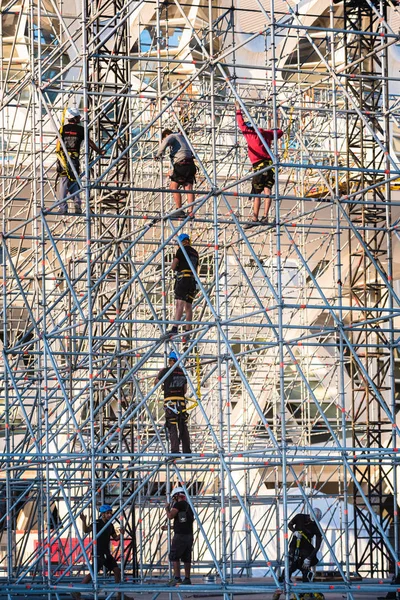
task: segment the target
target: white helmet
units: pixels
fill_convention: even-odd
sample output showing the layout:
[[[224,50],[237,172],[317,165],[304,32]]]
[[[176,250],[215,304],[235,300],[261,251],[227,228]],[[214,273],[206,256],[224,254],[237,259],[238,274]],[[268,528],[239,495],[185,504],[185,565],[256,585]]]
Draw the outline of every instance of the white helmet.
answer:
[[[65,115],[67,120],[71,120],[81,116],[80,112],[77,108],[69,107],[66,111],[66,115]]]
[[[184,488],[180,487],[176,487],[171,493],[171,498],[173,497],[177,494],[186,494]]]
[[[314,508],[314,513],[316,520],[318,520],[319,521],[322,517],[322,513],[321,509],[317,508]]]

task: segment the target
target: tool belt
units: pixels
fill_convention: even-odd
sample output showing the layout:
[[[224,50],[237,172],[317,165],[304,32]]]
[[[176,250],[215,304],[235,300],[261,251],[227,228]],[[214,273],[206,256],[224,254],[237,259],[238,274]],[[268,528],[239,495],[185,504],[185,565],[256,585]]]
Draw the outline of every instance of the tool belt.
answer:
[[[189,270],[183,270],[176,273],[176,280],[179,281],[184,278],[188,278],[190,277],[194,279],[194,277],[192,272],[189,268]]]

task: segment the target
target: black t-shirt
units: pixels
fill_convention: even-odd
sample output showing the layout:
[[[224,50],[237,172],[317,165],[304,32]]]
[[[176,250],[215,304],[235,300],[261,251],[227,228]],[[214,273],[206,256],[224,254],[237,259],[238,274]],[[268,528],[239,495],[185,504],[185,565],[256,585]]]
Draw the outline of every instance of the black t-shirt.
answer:
[[[181,248],[179,248],[175,256],[178,260],[177,272],[185,270],[190,270],[190,267],[186,258]],[[195,249],[190,246],[185,246],[185,250],[194,269],[197,272],[198,265],[199,261],[199,257],[198,253]]]
[[[193,527],[194,517],[193,512],[188,502],[184,501],[178,501],[173,504],[171,508],[172,509],[176,508],[178,510],[178,515],[174,519],[173,528],[175,533],[180,534],[193,534]],[[181,519],[182,521],[182,517],[179,513],[185,513],[186,522],[180,522]]]
[[[290,522],[288,526],[291,531],[301,531],[306,537],[301,537],[300,547],[305,550],[309,550],[313,556],[315,555],[321,546],[322,538],[320,531],[316,523],[310,517],[310,515],[304,514],[297,514]],[[312,544],[312,541],[315,536],[315,549]]]
[[[187,380],[181,368],[178,365],[172,372],[164,381],[163,386],[164,394],[164,398],[167,399],[173,396],[178,397],[184,398],[185,394],[185,387]],[[169,371],[169,367],[161,369],[157,377],[159,381],[163,376]]]
[[[97,537],[97,555],[111,555],[110,544],[111,537],[116,535],[115,529],[112,523],[109,523],[102,533]],[[97,534],[102,530],[105,525],[104,521],[100,517],[96,522],[96,528]],[[93,530],[93,523],[92,528]]]
[[[81,125],[72,123],[66,123],[63,128],[62,138],[68,153],[75,153],[79,155],[80,150],[82,142],[84,139],[84,129]]]

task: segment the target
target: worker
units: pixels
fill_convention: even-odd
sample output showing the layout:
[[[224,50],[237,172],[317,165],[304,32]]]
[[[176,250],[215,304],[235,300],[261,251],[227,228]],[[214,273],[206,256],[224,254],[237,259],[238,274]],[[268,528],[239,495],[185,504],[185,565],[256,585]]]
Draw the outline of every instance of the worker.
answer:
[[[310,568],[314,566],[319,562],[316,556],[320,548],[322,541],[322,536],[319,527],[309,514],[298,514],[289,522],[288,526],[293,535],[289,544],[289,580],[295,571],[301,570],[302,574],[302,580],[305,584],[311,582],[313,578],[313,573]],[[320,521],[323,512],[318,508],[314,509],[315,518]],[[276,591],[272,600],[279,600],[280,592]],[[284,581],[285,576],[284,570],[279,578],[280,583]],[[315,536],[315,547],[311,542]]]
[[[169,559],[173,566],[173,577],[169,582],[169,586],[175,586],[178,584],[187,585],[191,585],[191,566],[193,542],[193,530],[194,514],[186,498],[185,490],[181,487],[176,487],[171,494],[172,504],[167,504],[165,508],[166,512],[167,518],[174,521],[173,525],[174,533],[170,549]],[[184,564],[185,576],[183,582],[180,576],[180,564],[181,560]]]
[[[57,154],[58,158],[57,169],[58,177],[60,178],[58,190],[58,201],[61,202],[59,206],[59,214],[64,215],[68,214],[67,197],[74,194],[73,198],[76,215],[82,215],[82,208],[80,196],[78,193],[79,186],[69,161],[71,161],[78,176],[80,172],[79,158],[81,146],[85,136],[83,126],[80,125],[81,117],[79,110],[75,108],[67,108],[65,117],[68,122],[60,128],[60,134],[68,154],[69,160],[66,157],[63,147],[59,143]],[[102,150],[89,138],[88,142],[90,147],[100,155],[104,155],[105,151]]]
[[[176,209],[180,211],[175,214],[176,218],[184,218],[188,215],[182,210],[182,192],[177,191],[182,185],[187,193],[188,207],[188,214],[190,218],[194,217],[193,209],[194,195],[191,191],[194,183],[197,169],[194,161],[192,152],[184,136],[179,133],[174,133],[169,129],[165,129],[162,133],[162,141],[157,153],[154,155],[157,161],[168,147],[170,148],[170,159],[172,164],[172,168],[168,173],[170,180],[170,189],[173,193],[173,197]]]
[[[188,413],[186,409],[186,401],[185,397],[187,390],[187,379],[181,367],[177,364],[173,371],[167,376],[162,385],[164,394],[164,405],[166,421],[166,426],[169,436],[171,454],[180,454],[179,448],[181,443],[183,454],[191,454],[190,439],[187,423],[188,419]],[[177,354],[173,351],[169,353],[168,363],[168,367],[161,369],[154,381],[155,386],[177,362],[178,358]]]
[[[113,515],[112,506],[105,504],[99,507],[100,516],[95,523],[96,527],[96,543],[93,544],[93,551],[96,551],[97,559],[97,570],[99,571],[104,567],[109,571],[113,571],[114,575],[115,583],[121,583],[121,570],[117,562],[111,553],[110,544],[111,539],[118,541],[120,538],[111,522]],[[82,512],[81,517],[83,524],[83,532],[88,533],[92,531],[94,524],[88,526],[85,515]],[[82,584],[86,584],[90,583],[92,579],[90,573],[82,580]],[[76,600],[81,600],[81,596],[80,592],[76,592],[71,595]],[[128,599],[128,595],[124,594],[124,599],[129,600],[133,598]],[[121,599],[121,594],[117,593],[117,598]],[[124,533],[124,530],[121,526],[120,533]]]
[[[262,173],[257,172],[272,165],[272,160],[270,154],[261,141],[258,134],[251,124],[245,122],[238,102],[236,102],[236,120],[239,128],[244,135],[248,146],[248,156],[252,164],[252,168],[255,174],[252,179],[252,183],[251,194],[265,194],[264,215],[259,222],[259,213],[261,205],[261,196],[255,197],[253,203],[253,213],[252,220],[243,227],[246,229],[255,226],[259,224],[268,225],[269,221],[268,217],[271,204],[271,194],[273,186],[275,182],[275,171],[272,167]],[[266,146],[270,147],[274,137],[274,130],[264,129],[260,128],[258,129],[265,142]],[[277,139],[281,138],[283,134],[282,129],[277,129],[276,132]]]
[[[175,306],[175,314],[174,318],[175,322],[180,322],[184,311],[186,320],[185,330],[188,331],[192,328],[189,322],[193,319],[193,309],[192,304],[196,294],[197,286],[194,274],[182,249],[178,248],[172,263],[171,268],[176,274],[175,286],[174,289],[176,305]],[[191,245],[191,241],[188,234],[184,233],[178,236],[178,238],[184,248],[193,269],[197,273],[199,261],[199,254]],[[171,335],[178,333],[178,325],[174,325],[167,333]]]

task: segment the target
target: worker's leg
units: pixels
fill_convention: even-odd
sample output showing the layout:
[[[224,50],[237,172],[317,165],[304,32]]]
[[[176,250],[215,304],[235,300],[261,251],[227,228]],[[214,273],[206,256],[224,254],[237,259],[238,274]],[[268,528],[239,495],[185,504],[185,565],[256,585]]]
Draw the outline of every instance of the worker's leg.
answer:
[[[193,211],[192,205],[194,201],[194,194],[189,192],[192,190],[193,190],[193,184],[191,183],[187,183],[189,184],[185,184],[184,189],[188,192],[187,195],[188,209],[189,215],[192,215]]]
[[[65,199],[68,194],[69,184],[69,180],[67,176],[60,176],[58,184],[58,192],[57,197],[58,201],[62,201],[58,209],[60,214],[66,214],[68,209],[67,207],[67,203]]]
[[[74,600],[81,600],[82,596],[81,596],[80,592],[73,592],[71,595]],[[83,584],[87,584],[91,582],[92,579],[91,578],[90,574],[89,574],[85,576],[81,583]]]
[[[252,219],[253,221],[257,221],[258,219],[261,203],[261,201],[260,197],[255,197],[253,203],[253,215]]]
[[[77,181],[71,181],[69,187],[69,192],[71,195],[79,191],[79,185]],[[73,198],[74,206],[75,204],[75,209],[81,210],[81,199],[79,194],[76,194]]]
[[[114,579],[116,583],[120,583],[121,581],[121,570],[119,566],[115,566],[113,570],[114,575]]]
[[[181,321],[185,307],[186,303],[187,304],[184,300],[178,299],[176,300],[175,315],[174,320],[177,321]]]
[[[179,413],[179,422],[178,420],[179,428],[179,432],[180,438],[182,445],[182,454],[191,454],[191,449],[189,432],[187,422],[188,424],[188,413]]]
[[[185,562],[184,564],[185,578],[190,579],[191,569],[191,562]]]
[[[178,415],[168,408],[165,409],[166,421],[166,425],[169,436],[170,444],[170,452],[173,454],[179,454],[179,445],[178,422]]]
[[[180,560],[176,560],[178,561],[173,561],[173,568],[174,576],[176,579],[180,578]]]
[[[192,321],[193,317],[193,308],[191,303],[189,302],[185,302],[184,305],[186,321]],[[193,325],[187,324],[185,327],[186,331],[190,330],[192,326]]]
[[[179,187],[179,185],[176,181],[171,181],[170,184],[170,189],[173,193],[173,198],[175,205],[176,209],[180,209],[182,206],[182,200],[181,193],[177,191]]]
[[[266,187],[264,190],[264,194],[266,195],[264,209],[264,217],[267,218],[268,216],[271,204],[271,189]]]
[[[191,571],[192,548],[193,546],[193,536],[187,535],[189,536],[185,536],[186,544],[185,551],[182,556],[182,561],[184,564],[185,577],[183,583],[183,584],[188,585],[192,584],[191,583],[190,577]]]

